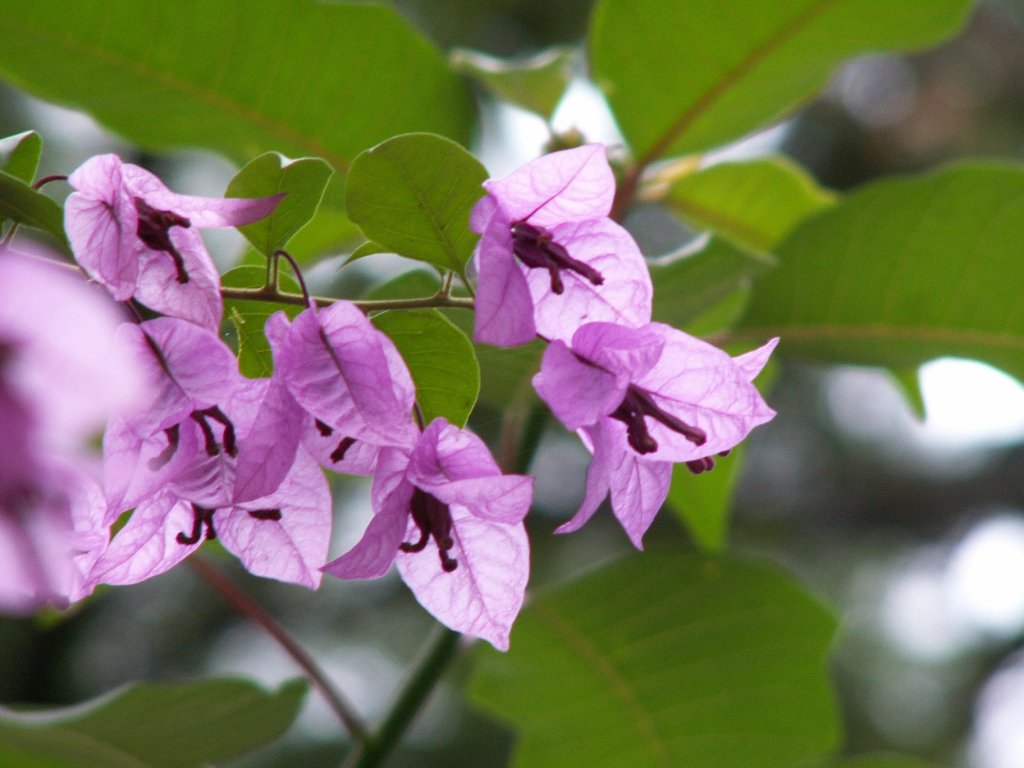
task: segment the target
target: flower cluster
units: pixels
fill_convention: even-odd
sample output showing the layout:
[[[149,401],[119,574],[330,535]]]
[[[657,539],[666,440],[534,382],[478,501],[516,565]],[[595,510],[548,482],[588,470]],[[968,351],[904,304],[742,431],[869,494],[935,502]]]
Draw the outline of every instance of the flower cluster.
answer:
[[[418,418],[415,383],[394,344],[350,301],[310,306],[292,319],[278,311],[263,329],[273,352],[274,374],[261,380],[242,377],[234,354],[218,335],[222,312],[220,282],[196,228],[244,225],[272,213],[280,198],[222,200],[174,194],[149,172],[107,154],[89,160],[68,178],[75,191],[66,203],[65,226],[79,267],[136,315],[115,329],[115,306],[56,268],[0,252],[0,421],[7,439],[0,454],[0,611],[29,610],[44,602],[64,604],[88,594],[98,584],[131,584],[164,572],[215,537],[254,574],[317,588],[323,572],[345,579],[381,578],[394,565],[422,605],[448,626],[505,648],[529,579],[529,547],[523,522],[532,501],[533,478],[503,473],[479,437],[440,418],[424,425]],[[556,417],[593,452],[583,504],[561,531],[579,529],[610,493],[612,509],[637,547],[666,495],[673,463],[700,473],[773,414],[752,384],[775,342],[737,358],[651,319],[652,286],[645,262],[630,234],[609,218],[615,181],[601,145],[588,145],[542,157],[501,179],[488,181],[469,222],[478,234],[475,340],[508,347],[540,337],[549,343],[533,385]],[[372,477],[373,518],[356,546],[328,563],[332,501],[323,470]],[[85,435],[104,420],[102,488],[73,460]],[[31,298],[43,285],[53,303],[42,310]],[[139,306],[159,314],[145,320]]]

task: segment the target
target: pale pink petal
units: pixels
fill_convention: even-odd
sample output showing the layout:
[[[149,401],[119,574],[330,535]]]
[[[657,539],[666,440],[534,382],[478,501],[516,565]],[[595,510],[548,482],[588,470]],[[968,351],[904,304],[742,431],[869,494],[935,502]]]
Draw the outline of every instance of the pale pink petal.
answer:
[[[659,446],[657,452],[647,458],[677,462],[693,460],[729,450],[748,435],[753,428],[772,419],[775,413],[764,401],[743,370],[722,350],[666,325],[655,323],[650,326],[665,338],[664,352],[658,365],[634,383],[651,393],[659,408],[706,433],[707,441],[699,446],[654,419],[647,418],[648,430]]]
[[[626,450],[617,452],[610,468],[610,489],[612,510],[635,547],[642,550],[642,538],[657,514],[667,496],[671,480],[673,465],[671,461],[651,461],[640,457],[632,451]]]
[[[410,458],[407,477],[413,484],[425,489],[454,480],[499,475],[501,471],[487,447],[480,438],[470,431],[457,428],[440,417],[433,420],[420,436]]]
[[[332,512],[330,492],[322,472],[313,459],[303,451],[299,451],[286,478],[272,494],[215,513],[215,523],[218,536],[226,548],[237,556],[251,573],[316,589],[321,579],[320,569],[326,559],[330,539]],[[267,512],[279,511],[280,520],[268,519]]]
[[[749,381],[753,381],[767,363],[772,352],[779,342],[779,338],[775,337],[760,347],[749,352],[745,353],[733,358],[734,364],[739,368]]]
[[[510,525],[522,522],[529,510],[533,496],[533,478],[528,476],[512,475],[499,475],[488,477],[453,481],[424,489],[440,501],[453,507],[457,504],[479,518]]]
[[[344,579],[376,579],[387,573],[395,559],[406,533],[413,488],[403,477],[408,458],[403,451],[387,448],[382,451],[372,491],[375,514],[361,539],[351,550],[323,567],[323,571]],[[414,541],[418,538],[418,534],[409,540]]]
[[[547,154],[520,167],[501,179],[492,179],[484,183],[485,189],[496,198],[511,221],[527,220],[541,227],[549,227],[560,222],[605,217],[610,212],[615,190],[615,179],[607,160],[603,144],[589,144],[576,148]]]
[[[171,437],[161,430],[141,434],[135,421],[115,416],[110,421],[104,434],[103,445],[104,486],[108,507],[107,525],[113,523],[122,512],[136,506],[143,500],[158,493],[171,481],[192,465],[199,448],[199,434],[195,428],[178,428],[176,448],[170,445]]]
[[[86,273],[106,287],[117,301],[125,301],[134,294],[139,268],[138,259],[133,257],[130,243],[127,247],[122,240],[122,224],[115,216],[110,204],[103,200],[98,200],[76,192],[70,195],[65,204],[65,229],[76,260]]]
[[[96,562],[87,580],[91,584],[134,584],[165,572],[184,559],[201,545],[202,539],[194,544],[182,544],[176,539],[179,533],[189,534],[193,527],[194,515],[191,505],[168,492],[139,504],[124,527],[114,537],[108,547]]]
[[[618,444],[609,446],[602,427],[604,422],[600,422],[592,428],[581,429],[578,434],[594,455],[588,468],[585,495],[581,506],[571,519],[557,528],[554,532],[559,534],[577,531],[592,517],[609,493],[613,463],[622,449]]]
[[[318,462],[323,467],[343,475],[369,476],[375,473],[379,453],[383,450],[382,446],[360,440],[344,445],[345,436],[340,433],[332,431],[329,435],[324,435],[311,416],[307,414],[303,417],[309,421],[303,428],[301,439],[302,445]]]
[[[458,563],[454,571],[447,572],[441,569],[435,544],[429,544],[425,550],[415,553],[399,552],[396,561],[399,572],[422,606],[448,627],[460,632],[485,639],[500,650],[508,650],[510,629],[522,605],[529,573],[529,545],[524,526],[497,523],[482,519],[457,506],[452,508],[454,546],[449,553]],[[419,531],[411,520],[406,535],[412,540],[418,539]]]
[[[533,377],[533,386],[557,418],[571,431],[593,424],[616,409],[624,398],[629,381],[624,375],[617,375],[594,365],[588,364],[560,341],[554,341],[547,347],[542,358],[541,371]]]
[[[497,213],[491,220],[479,244],[477,255],[477,268],[479,276],[474,308],[474,341],[499,346],[514,346],[534,340],[537,332],[533,317],[534,309],[524,268],[516,260],[513,253],[509,219]]]
[[[257,199],[235,198],[211,198],[178,194],[170,191],[155,175],[137,165],[123,164],[121,172],[125,184],[134,196],[141,197],[153,208],[173,212],[189,219],[192,228],[214,228],[243,226],[263,218],[272,213],[284,195],[282,194]]]
[[[182,319],[216,332],[219,327],[223,312],[220,290],[220,277],[197,230],[172,227],[168,234],[181,256],[189,279],[184,283],[179,282],[177,268],[171,254],[150,249],[139,241],[136,252],[139,265],[139,274],[134,295],[137,300],[146,306],[165,315]]]
[[[474,206],[470,214],[470,225],[474,232],[481,234],[485,231],[498,206],[497,202],[494,197],[488,194],[479,200]]]
[[[653,290],[648,269],[641,253],[629,233],[610,219],[565,220],[551,229],[554,241],[565,247],[571,257],[588,264],[597,270],[603,278],[602,285],[595,285],[575,272],[568,270],[560,271],[565,288],[562,294],[552,293],[549,273],[543,269],[526,269],[526,278],[535,308],[534,318],[538,333],[548,339],[561,339],[568,342],[579,327],[587,323],[601,321],[636,327],[650,322]]]
[[[274,492],[292,467],[302,434],[304,421],[307,415],[294,400],[280,377],[275,377],[259,389],[263,392],[255,412],[246,419],[239,419],[235,426],[239,434],[234,496],[235,503],[239,503],[262,497]],[[249,422],[252,426],[245,428],[243,422]],[[236,417],[235,411],[231,411],[232,418]]]
[[[343,436],[382,444],[412,444],[416,437],[411,414],[415,390],[410,376],[391,340],[373,327],[359,309],[347,302],[338,302],[318,312],[306,310],[293,321],[288,339],[279,359],[282,374],[293,397],[305,410]]]
[[[626,376],[634,382],[651,370],[661,357],[665,343],[662,334],[650,326],[633,328],[612,323],[599,322],[587,324],[578,329],[572,338],[572,348],[575,353],[610,372]]]

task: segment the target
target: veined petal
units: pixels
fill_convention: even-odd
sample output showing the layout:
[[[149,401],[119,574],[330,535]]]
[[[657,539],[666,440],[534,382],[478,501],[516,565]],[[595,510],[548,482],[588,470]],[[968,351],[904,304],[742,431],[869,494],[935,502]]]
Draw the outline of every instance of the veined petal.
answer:
[[[612,510],[635,547],[642,551],[642,539],[664,502],[670,486],[673,464],[669,461],[651,461],[642,458],[630,450],[623,450],[610,457],[610,490]]]
[[[552,293],[549,273],[542,269],[528,269],[526,276],[535,309],[534,318],[538,333],[547,338],[569,341],[580,326],[590,322],[601,321],[635,327],[650,322],[653,290],[648,269],[636,243],[627,231],[611,220],[598,218],[585,220],[563,220],[551,229],[554,241],[564,247],[572,258],[588,264],[601,274],[604,283],[596,285],[575,272],[562,270],[564,293]]]
[[[483,234],[496,211],[498,206],[497,202],[494,197],[488,194],[479,200],[474,206],[470,214],[470,225],[474,232],[478,234]]]
[[[495,522],[511,525],[522,522],[529,510],[532,502],[534,478],[520,475],[499,475],[488,477],[453,481],[430,488],[423,488],[440,501],[453,507],[457,505],[476,517]]]
[[[254,222],[272,213],[284,195],[280,194],[262,198],[212,198],[179,194],[170,191],[159,178],[140,166],[129,164],[122,164],[121,172],[124,182],[133,196],[142,198],[153,208],[172,212],[189,219],[192,228],[236,227]]]
[[[220,290],[220,277],[197,230],[174,227],[168,234],[181,256],[188,279],[186,283],[179,282],[177,269],[174,261],[168,253],[152,250],[137,240],[136,259],[139,265],[139,274],[134,297],[146,306],[170,317],[180,318],[215,332],[219,327],[223,312]]]
[[[522,605],[529,574],[529,544],[523,524],[509,525],[479,518],[456,505],[452,510],[454,547],[448,552],[459,563],[454,571],[446,572],[440,568],[435,546],[430,543],[424,551],[413,553],[399,552],[396,561],[399,572],[422,606],[448,627],[460,632],[485,639],[500,650],[508,650],[510,628]],[[414,541],[420,532],[410,520],[406,535]]]
[[[216,512],[215,518],[217,534],[226,548],[237,556],[251,573],[316,589],[321,581],[320,568],[326,560],[330,538],[332,512],[329,488],[320,468],[305,451],[299,451],[288,474],[272,494]]]
[[[475,300],[474,341],[498,346],[515,346],[534,340],[537,330],[533,320],[534,306],[524,268],[514,258],[510,229],[511,223],[502,213],[495,213],[480,241],[476,257],[479,276]]]
[[[569,533],[578,530],[592,517],[609,493],[613,463],[616,452],[622,449],[616,445],[608,445],[601,421],[593,427],[579,430],[579,435],[585,444],[594,453],[587,472],[587,479],[584,499],[579,509],[571,519],[557,528],[554,533]]]
[[[303,431],[303,419],[308,416],[294,400],[278,375],[268,381],[261,381],[260,394],[254,413],[236,423],[239,433],[234,494],[235,504],[266,496],[277,489],[292,468]]]
[[[87,581],[91,584],[134,584],[165,572],[184,559],[201,545],[202,539],[194,544],[182,544],[177,541],[178,534],[191,532],[194,519],[191,505],[170,493],[165,493],[139,504],[124,527],[115,535],[108,547],[95,563]]]
[[[622,401],[629,383],[627,378],[594,365],[587,364],[561,341],[554,341],[547,348],[542,356],[541,371],[533,377],[534,388],[559,420],[570,430],[595,424],[598,420],[612,412]]]
[[[625,376],[628,380],[637,381],[656,365],[663,354],[664,340],[661,334],[648,326],[634,328],[606,322],[595,322],[580,327],[572,337],[572,350],[582,357],[613,373]]]
[[[92,277],[107,288],[117,301],[125,301],[133,295],[139,271],[138,259],[134,257],[131,245],[122,242],[122,224],[115,216],[113,208],[105,200],[88,197],[80,192],[70,194],[65,204],[65,227],[72,250],[79,265]]]
[[[410,456],[407,477],[412,483],[426,490],[454,480],[500,475],[501,471],[487,447],[480,438],[468,430],[458,428],[450,424],[442,416],[433,420],[421,434]]]
[[[373,327],[359,309],[347,302],[338,302],[318,312],[306,310],[293,321],[287,343],[280,356],[281,373],[294,399],[311,414],[342,435],[383,445],[398,444],[411,445],[416,436],[411,414],[415,391],[410,375],[390,339]]]
[[[486,190],[496,198],[511,221],[527,220],[539,226],[546,227],[566,221],[606,217],[611,209],[615,188],[614,176],[607,161],[604,146],[599,144],[590,144],[579,147],[547,154],[522,166],[500,179],[493,179],[483,183]]]
[[[749,381],[753,381],[767,363],[770,355],[779,342],[779,338],[775,337],[756,349],[733,358],[734,363],[743,373]]]

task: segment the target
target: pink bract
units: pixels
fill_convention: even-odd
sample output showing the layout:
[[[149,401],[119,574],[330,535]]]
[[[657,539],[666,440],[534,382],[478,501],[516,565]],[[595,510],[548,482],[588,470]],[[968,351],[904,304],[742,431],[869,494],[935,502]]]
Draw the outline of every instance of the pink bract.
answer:
[[[607,217],[615,194],[615,182],[602,145],[592,144],[543,156],[500,178],[484,182],[487,195],[477,203],[471,215],[471,226],[482,235],[476,257],[478,276],[474,340],[500,346],[512,346],[530,341],[538,334],[549,339],[569,340],[578,326],[592,321],[607,321],[629,326],[642,325],[650,320],[652,293],[650,277],[642,255],[629,233]]]
[[[157,177],[139,166],[127,164],[114,154],[94,156],[72,173],[67,181],[76,190],[65,203],[65,227],[76,258],[85,271],[121,301],[133,298],[154,310],[216,330],[222,315],[219,276],[198,232],[197,228],[232,227],[251,223],[272,213],[282,196],[255,199],[217,199],[176,194],[167,189]]]
[[[456,428],[440,418],[433,421],[421,435],[412,449],[383,448],[375,472],[372,498],[375,515],[361,540],[352,550],[324,567],[325,571],[341,578],[362,579],[383,577],[393,562],[421,605],[450,628],[488,640],[501,651],[508,648],[510,628],[521,607],[529,572],[529,546],[522,521],[531,504],[533,479],[528,477],[502,474],[482,441],[470,432]]]

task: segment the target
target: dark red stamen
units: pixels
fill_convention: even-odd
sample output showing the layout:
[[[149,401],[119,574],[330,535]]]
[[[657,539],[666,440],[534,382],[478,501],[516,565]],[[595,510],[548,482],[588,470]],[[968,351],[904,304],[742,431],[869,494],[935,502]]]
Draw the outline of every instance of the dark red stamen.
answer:
[[[280,521],[282,518],[282,514],[280,509],[258,509],[256,510],[247,510],[248,515],[254,519],[264,521]]]
[[[219,448],[213,430],[207,421],[208,417],[223,426],[223,435],[222,439],[224,450],[228,455],[233,457],[237,455],[237,448],[236,437],[233,424],[218,406],[213,406],[209,408],[195,411],[190,416],[200,427],[204,435],[206,454],[212,457],[219,453]]]
[[[168,443],[167,447],[159,454],[148,461],[148,468],[156,472],[171,461],[178,447],[180,436],[180,424],[176,424],[164,430]]]
[[[333,429],[327,424],[319,419],[314,419],[315,424],[317,429],[321,436],[327,437],[333,434]]]
[[[134,201],[138,216],[137,235],[148,247],[156,251],[168,253],[174,261],[177,272],[177,279],[179,283],[183,284],[189,281],[183,258],[171,240],[169,234],[170,228],[174,226],[188,228],[192,225],[189,219],[173,212],[156,209],[145,202],[142,198],[136,197]]]
[[[559,270],[568,270],[576,273],[595,285],[603,285],[604,279],[600,272],[584,262],[571,257],[562,245],[554,241],[552,233],[545,228],[522,221],[516,221],[511,227],[513,242],[513,252],[527,268],[543,268],[549,271],[552,293],[563,294],[564,287]]]
[[[699,428],[690,425],[661,409],[654,401],[650,393],[634,385],[630,385],[622,402],[610,416],[621,421],[627,426],[627,442],[640,454],[654,453],[658,447],[657,441],[650,435],[644,417],[651,417],[697,446],[703,445],[707,439],[706,433]]]
[[[203,529],[205,525],[205,539],[210,540],[217,538],[213,522],[213,515],[216,509],[205,508],[192,503],[193,513],[193,527],[190,535],[180,531],[176,536],[176,540],[179,544],[186,545],[190,545],[198,543],[203,537]]]
[[[688,461],[686,463],[687,468],[694,474],[700,474],[704,472],[709,471],[714,468],[715,464],[713,457],[705,457],[700,459]]]
[[[330,455],[331,461],[336,463],[342,461],[347,451],[356,441],[356,439],[352,437],[344,437],[339,443],[335,449]]]
[[[452,535],[452,521],[449,507],[435,497],[417,487],[414,491],[410,504],[410,510],[413,519],[420,531],[420,538],[414,543],[403,542],[400,546],[400,551],[410,553],[424,551],[429,539],[433,537],[437,545],[442,568],[446,572],[453,572],[457,567],[457,561],[448,554],[455,544]]]

